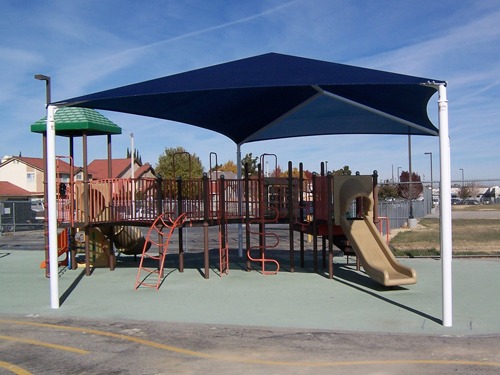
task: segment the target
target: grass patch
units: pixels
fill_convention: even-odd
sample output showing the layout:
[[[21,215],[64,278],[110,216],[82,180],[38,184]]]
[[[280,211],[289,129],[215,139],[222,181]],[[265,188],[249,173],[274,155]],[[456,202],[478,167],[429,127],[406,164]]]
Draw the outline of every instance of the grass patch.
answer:
[[[457,211],[468,212],[475,211],[473,212],[488,211],[500,211],[500,204],[491,204],[487,205],[452,205],[452,211]]]
[[[454,256],[479,255],[496,255],[500,256],[500,219],[454,219],[452,225],[452,230],[453,252]],[[425,218],[419,221],[419,225],[415,228],[400,231],[390,242],[391,248],[396,256],[406,256],[410,257],[423,256],[439,256],[440,252],[440,244],[439,219]]]

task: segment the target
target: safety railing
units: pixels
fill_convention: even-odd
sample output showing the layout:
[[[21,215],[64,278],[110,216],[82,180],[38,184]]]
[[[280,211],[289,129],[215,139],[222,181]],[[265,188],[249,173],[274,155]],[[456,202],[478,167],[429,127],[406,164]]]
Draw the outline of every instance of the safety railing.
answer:
[[[379,215],[378,220],[379,218],[378,224],[378,228],[381,235],[383,236],[385,232],[386,241],[387,245],[389,244],[390,240],[390,219],[387,217],[380,217]],[[384,226],[385,224],[385,228]]]

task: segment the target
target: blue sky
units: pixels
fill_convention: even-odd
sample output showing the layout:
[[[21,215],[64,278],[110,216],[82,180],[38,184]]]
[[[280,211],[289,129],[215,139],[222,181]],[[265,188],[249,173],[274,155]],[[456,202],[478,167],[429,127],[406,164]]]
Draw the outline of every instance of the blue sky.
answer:
[[[45,115],[45,84],[33,78],[34,74],[41,73],[52,77],[52,100],[60,100],[268,52],[276,52],[448,81],[449,119],[451,146],[452,179],[461,181],[463,168],[465,180],[499,178],[500,102],[500,1],[443,1],[261,0],[243,1],[203,0],[181,1],[128,1],[108,0],[16,1],[2,0],[0,26],[0,71],[1,155],[42,156],[42,136],[30,133],[29,125]],[[242,154],[276,153],[281,166],[285,168],[288,161],[303,162],[306,169],[319,170],[320,161],[328,161],[328,169],[338,169],[345,165],[366,175],[377,169],[382,179],[391,178],[399,170],[408,170],[408,142],[405,136],[369,136],[353,135],[303,138],[252,143],[242,146]],[[235,159],[235,144],[224,136],[191,126],[143,117],[107,112],[100,112],[123,128],[123,135],[113,137],[113,157],[125,157],[131,133],[144,162],[149,162],[154,166],[165,148],[181,146],[200,157],[208,169],[210,152],[217,152],[219,163]],[[437,137],[412,137],[413,170],[429,181],[430,175],[430,159],[424,152],[433,152],[434,180],[439,168],[439,143]],[[105,137],[92,137],[89,142],[89,160],[107,157]],[[437,125],[437,94],[429,104],[429,117]],[[67,139],[57,138],[57,155],[69,154]],[[75,146],[76,164],[81,165],[81,143],[79,139]]]

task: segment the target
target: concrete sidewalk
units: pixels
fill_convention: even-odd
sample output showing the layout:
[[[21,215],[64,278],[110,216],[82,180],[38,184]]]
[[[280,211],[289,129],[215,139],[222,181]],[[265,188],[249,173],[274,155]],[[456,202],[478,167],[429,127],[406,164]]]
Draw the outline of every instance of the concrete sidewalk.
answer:
[[[453,264],[453,327],[442,327],[441,322],[442,313],[441,292],[441,265],[438,259],[400,259],[401,263],[417,269],[418,284],[388,289],[380,287],[363,273],[355,271],[354,265],[347,266],[345,258],[335,257],[334,281],[305,269],[297,268],[294,274],[285,270],[274,276],[264,276],[257,271],[247,272],[243,269],[244,262],[232,254],[230,274],[221,278],[212,271],[209,280],[205,280],[201,273],[203,262],[201,254],[187,254],[185,270],[182,274],[175,269],[175,256],[167,257],[167,276],[158,292],[149,288],[134,289],[138,263],[133,263],[133,257],[120,257],[115,272],[105,268],[96,268],[91,276],[84,276],[84,270],[61,269],[59,280],[59,293],[62,301],[60,309],[50,309],[49,282],[39,265],[44,257],[43,251],[10,250],[3,248],[0,252],[0,313],[8,315],[38,315],[48,318],[75,318],[154,321],[331,330],[345,331],[408,333],[446,335],[467,335],[500,334],[500,259],[454,259]],[[308,265],[312,265],[311,259],[306,259]]]

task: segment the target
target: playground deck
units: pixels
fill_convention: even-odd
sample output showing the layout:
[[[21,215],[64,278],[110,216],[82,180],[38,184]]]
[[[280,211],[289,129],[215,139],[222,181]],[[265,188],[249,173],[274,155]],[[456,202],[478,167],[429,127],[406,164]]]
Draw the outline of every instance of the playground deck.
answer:
[[[333,259],[334,246],[347,253],[353,251],[371,278],[386,286],[410,284],[417,282],[416,273],[398,263],[376,226],[379,222],[377,210],[377,175],[335,176],[331,174],[312,177],[312,181],[305,180],[301,168],[298,177],[293,177],[291,161],[287,177],[265,177],[260,171],[255,179],[246,174],[243,179],[227,180],[222,176],[216,180],[210,180],[206,174],[202,179],[177,180],[147,179],[115,179],[93,180],[88,183],[71,183],[68,190],[66,185],[60,185],[58,219],[60,226],[70,228],[68,243],[72,269],[76,268],[75,260],[78,242],[83,243],[86,260],[86,274],[90,275],[91,248],[96,248],[107,257],[108,266],[113,269],[115,261],[114,245],[126,254],[140,254],[144,257],[155,239],[148,237],[144,238],[136,227],[153,225],[160,216],[163,223],[184,217],[180,226],[203,225],[205,232],[205,278],[209,273],[208,226],[217,226],[219,230],[220,273],[224,273],[228,261],[227,226],[232,223],[242,224],[238,240],[241,257],[243,248],[246,252],[248,270],[253,262],[260,263],[261,272],[273,274],[279,271],[281,265],[276,260],[267,256],[265,252],[279,245],[279,236],[267,230],[267,224],[286,223],[289,227],[289,246],[290,271],[295,272],[294,232],[300,232],[300,266],[304,268],[304,236],[312,234],[314,247],[314,271],[318,272],[317,257],[317,238],[322,237],[323,253],[328,248],[328,278],[333,278]],[[179,256],[179,271],[183,271],[184,244],[180,227],[179,230],[178,250]],[[245,232],[245,244],[243,237],[243,224]],[[353,226],[353,220],[361,220]],[[156,230],[157,235],[162,235],[161,231]]]

